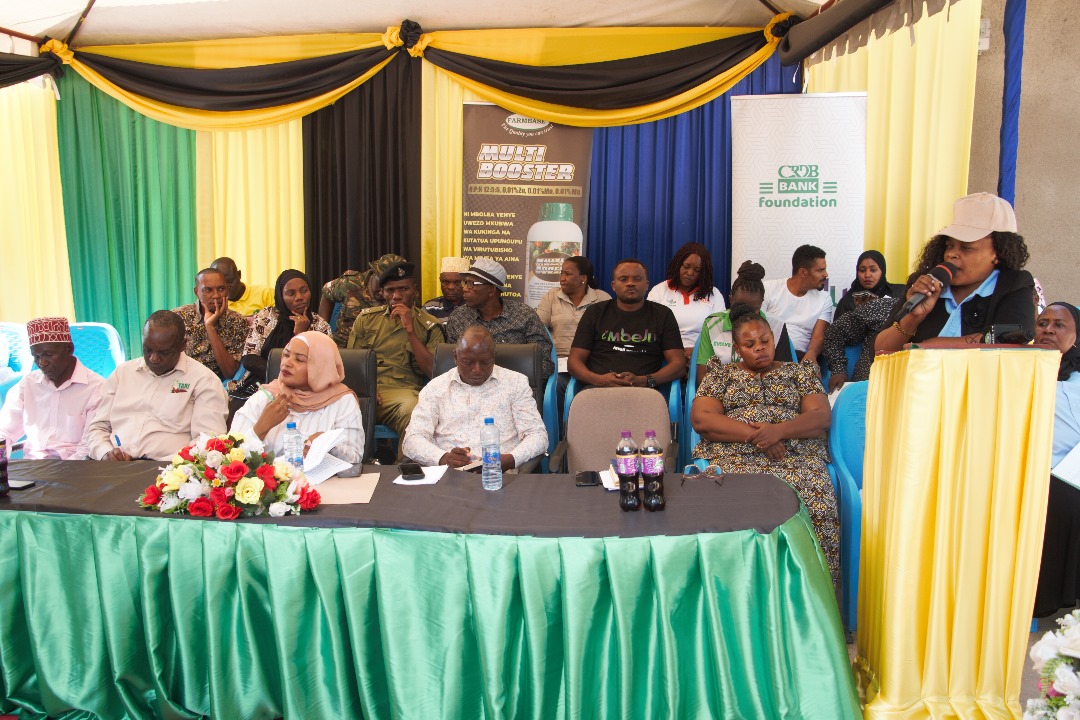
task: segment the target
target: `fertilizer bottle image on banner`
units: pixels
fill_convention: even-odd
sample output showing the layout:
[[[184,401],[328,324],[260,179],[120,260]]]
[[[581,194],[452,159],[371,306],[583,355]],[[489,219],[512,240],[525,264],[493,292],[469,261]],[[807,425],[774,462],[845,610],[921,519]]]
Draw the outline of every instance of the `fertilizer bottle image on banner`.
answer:
[[[563,263],[567,258],[581,254],[583,243],[583,231],[573,220],[573,207],[570,203],[551,202],[541,205],[538,221],[529,228],[526,241],[528,257],[526,288],[526,304],[535,307],[550,289],[558,287]]]

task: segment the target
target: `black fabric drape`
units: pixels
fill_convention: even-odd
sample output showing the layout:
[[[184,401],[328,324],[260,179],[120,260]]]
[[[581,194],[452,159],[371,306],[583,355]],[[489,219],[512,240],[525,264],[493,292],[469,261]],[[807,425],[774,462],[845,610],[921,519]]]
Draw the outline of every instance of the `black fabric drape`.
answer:
[[[52,54],[48,54],[38,57],[33,57],[4,53],[0,53],[0,88],[11,86],[34,78],[47,73],[59,73],[62,64],[59,58]]]
[[[798,63],[818,50],[836,39],[879,10],[893,3],[896,0],[845,0],[835,4],[817,15],[792,27],[781,42],[778,49],[782,65],[788,65]]]
[[[656,54],[613,61],[559,66],[530,66],[469,56],[428,47],[424,53],[424,59],[443,69],[471,79],[501,91],[549,103],[596,110],[607,110],[633,107],[668,99],[697,86],[734,66],[764,46],[766,42],[763,32],[750,32],[741,35]]]
[[[382,71],[335,103],[303,118],[306,268],[314,289],[348,269],[365,270],[369,261],[391,252],[419,262],[420,252],[421,61],[401,51]]]
[[[347,84],[387,58],[390,53],[383,46],[353,52],[286,62],[224,69],[198,69],[164,66],[75,51],[77,59],[122,89],[155,100],[182,107],[212,111],[236,111],[268,108],[306,100]]]

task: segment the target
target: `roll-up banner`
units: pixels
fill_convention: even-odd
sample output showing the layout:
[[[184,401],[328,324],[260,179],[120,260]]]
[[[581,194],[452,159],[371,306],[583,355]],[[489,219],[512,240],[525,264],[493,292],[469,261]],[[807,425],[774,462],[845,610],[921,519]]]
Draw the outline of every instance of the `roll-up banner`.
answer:
[[[732,281],[741,262],[749,259],[764,265],[767,279],[791,277],[791,257],[798,245],[811,244],[826,250],[830,290],[836,303],[855,279],[856,261],[868,244],[864,234],[866,111],[866,93],[732,96]]]
[[[503,295],[520,298],[534,308],[549,289],[557,287],[564,258],[583,254],[592,138],[592,129],[564,126],[519,115],[488,103],[466,103],[463,109],[463,145],[462,256],[472,261],[476,257],[491,257],[505,267],[510,290]]]

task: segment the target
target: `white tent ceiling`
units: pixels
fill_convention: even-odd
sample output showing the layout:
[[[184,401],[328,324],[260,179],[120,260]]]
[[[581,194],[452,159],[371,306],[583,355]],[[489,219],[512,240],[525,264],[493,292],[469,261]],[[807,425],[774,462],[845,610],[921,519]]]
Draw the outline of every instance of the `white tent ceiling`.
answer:
[[[537,0],[510,3],[506,0],[365,0],[96,0],[76,38],[76,46],[340,32],[381,32],[407,18],[416,21],[426,30],[552,27],[653,26],[764,26],[773,15],[770,6],[782,11],[792,11],[804,18],[816,10],[820,2],[809,0],[699,0]],[[88,0],[0,0],[0,27],[38,37],[67,38]]]

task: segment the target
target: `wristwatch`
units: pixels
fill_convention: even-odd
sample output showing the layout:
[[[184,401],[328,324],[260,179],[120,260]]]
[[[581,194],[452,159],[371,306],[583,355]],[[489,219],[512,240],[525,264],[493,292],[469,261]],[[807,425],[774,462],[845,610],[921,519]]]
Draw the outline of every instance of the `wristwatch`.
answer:
[[[646,375],[646,383],[647,387],[654,389],[656,388],[656,381],[652,375]]]

